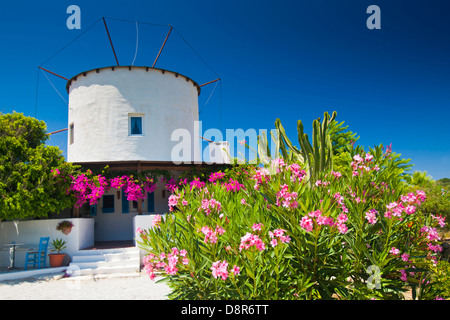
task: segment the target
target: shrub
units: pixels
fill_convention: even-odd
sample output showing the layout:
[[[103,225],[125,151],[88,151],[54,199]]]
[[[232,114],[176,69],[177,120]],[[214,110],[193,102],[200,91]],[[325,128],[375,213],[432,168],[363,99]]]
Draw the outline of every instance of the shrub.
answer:
[[[433,271],[418,262],[420,258],[433,259],[441,249],[436,227],[442,220],[430,215],[423,215],[419,209],[427,195],[420,190],[403,194],[405,184],[401,180],[405,162],[390,152],[383,152],[380,146],[367,152],[359,148],[344,173],[326,170],[319,173],[314,183],[308,183],[309,177],[301,163],[285,163],[281,158],[264,167],[246,165],[234,167],[228,171],[212,173],[207,181],[198,179],[180,181],[176,190],[169,198],[170,212],[163,216],[156,216],[151,229],[142,231],[139,245],[149,253],[144,259],[145,269],[152,279],[159,274],[172,288],[171,299],[402,299],[407,285],[418,285],[414,275],[419,271],[432,275]],[[422,291],[432,292],[433,282],[421,283]]]

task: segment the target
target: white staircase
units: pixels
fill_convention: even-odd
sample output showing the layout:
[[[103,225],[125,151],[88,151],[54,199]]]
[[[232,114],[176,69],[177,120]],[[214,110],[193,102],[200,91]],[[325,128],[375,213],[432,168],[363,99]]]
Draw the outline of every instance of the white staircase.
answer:
[[[131,247],[127,248],[104,249],[88,250],[81,250],[72,256],[72,260],[66,273],[71,274],[71,277],[78,276],[92,276],[102,274],[114,274],[118,273],[123,274],[127,274],[134,273],[139,274],[140,270],[140,248]]]

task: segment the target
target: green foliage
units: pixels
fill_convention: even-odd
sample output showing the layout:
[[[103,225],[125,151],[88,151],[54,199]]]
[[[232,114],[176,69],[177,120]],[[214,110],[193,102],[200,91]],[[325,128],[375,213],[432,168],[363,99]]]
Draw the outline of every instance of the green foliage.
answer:
[[[420,206],[420,211],[428,215],[440,216],[445,217],[449,222],[450,218],[450,188],[441,185],[437,183],[431,183],[421,189],[425,191],[427,195],[427,201]],[[420,188],[417,186],[410,186],[408,190],[414,191]]]
[[[152,276],[161,275],[173,290],[169,298],[177,299],[403,299],[405,290],[413,286],[415,298],[428,299],[439,292],[436,281],[421,281],[435,278],[435,271],[427,267],[427,259],[438,255],[434,252],[439,244],[432,233],[438,222],[418,209],[424,204],[425,195],[419,190],[405,196],[406,188],[405,176],[410,166],[408,160],[380,145],[366,151],[360,146],[348,148],[349,158],[342,162],[343,172],[336,172],[327,162],[331,141],[326,135],[326,125],[330,120],[326,115],[321,127],[316,119],[313,145],[306,146],[307,138],[299,127],[299,137],[306,150],[304,154],[290,143],[278,121],[283,159],[274,158],[263,167],[247,165],[239,166],[210,175],[210,181],[204,179],[179,184],[177,191],[169,197],[170,212],[163,216],[156,216],[152,228],[142,231],[138,245],[149,253],[144,260],[146,271]],[[306,163],[291,160],[304,158]]]
[[[51,245],[54,251],[55,251],[59,254],[60,252],[66,248],[67,241],[66,241],[62,239],[53,239],[51,243]]]
[[[328,131],[329,136],[330,134],[333,150],[333,154],[336,156],[347,151],[347,146],[356,144],[355,143],[360,137],[356,137],[356,133],[348,130],[348,126],[344,126],[345,121],[339,122],[334,120],[329,124]]]
[[[423,187],[430,186],[434,182],[431,176],[428,175],[426,171],[415,171],[414,173],[406,178],[406,181],[412,186]]]
[[[70,176],[76,169],[73,165],[66,163],[61,151],[58,147],[44,145],[48,138],[45,123],[19,113],[0,114],[0,219],[22,219],[32,217],[45,217],[51,212],[58,212],[65,208],[70,207],[73,203],[73,198],[67,194],[71,181]]]
[[[450,179],[448,178],[443,178],[436,181],[436,182],[444,186],[446,186],[450,187]]]
[[[304,131],[304,127],[301,120],[297,121],[298,140],[300,145],[300,149],[293,145],[287,136],[279,118],[275,121],[275,125],[280,135],[280,145],[283,157],[288,162],[294,160],[299,160],[306,165],[306,169],[309,173],[309,179],[310,183],[314,183],[323,172],[330,171],[333,167],[333,150],[329,133],[327,132],[329,124],[334,121],[337,112],[333,112],[332,116],[325,112],[323,121],[321,122],[320,118],[313,120],[312,145],[308,136]],[[289,155],[288,151],[296,156],[293,157]]]

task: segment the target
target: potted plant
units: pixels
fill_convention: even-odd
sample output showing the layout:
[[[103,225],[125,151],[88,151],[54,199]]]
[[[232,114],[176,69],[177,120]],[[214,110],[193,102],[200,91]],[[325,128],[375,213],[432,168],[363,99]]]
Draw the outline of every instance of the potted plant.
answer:
[[[74,226],[72,222],[67,220],[66,220],[59,222],[56,228],[56,230],[63,232],[66,236],[67,235],[71,232],[73,226]]]
[[[55,239],[51,241],[51,245],[54,249],[51,251],[56,251],[56,253],[52,253],[47,256],[49,256],[50,264],[51,267],[58,267],[62,265],[63,263],[64,258],[66,254],[60,252],[66,248],[66,244],[67,242],[61,239]]]

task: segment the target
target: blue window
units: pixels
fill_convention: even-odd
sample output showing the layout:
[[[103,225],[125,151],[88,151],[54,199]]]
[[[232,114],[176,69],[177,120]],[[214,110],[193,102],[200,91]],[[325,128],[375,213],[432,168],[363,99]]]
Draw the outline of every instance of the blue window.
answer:
[[[130,135],[141,135],[143,134],[142,125],[142,117],[138,116],[134,116],[130,117]]]
[[[94,205],[90,205],[90,214],[91,216],[95,216],[97,213],[97,206],[96,204]]]
[[[102,212],[105,213],[113,213],[114,211],[114,195],[104,195],[103,198],[103,205]]]

